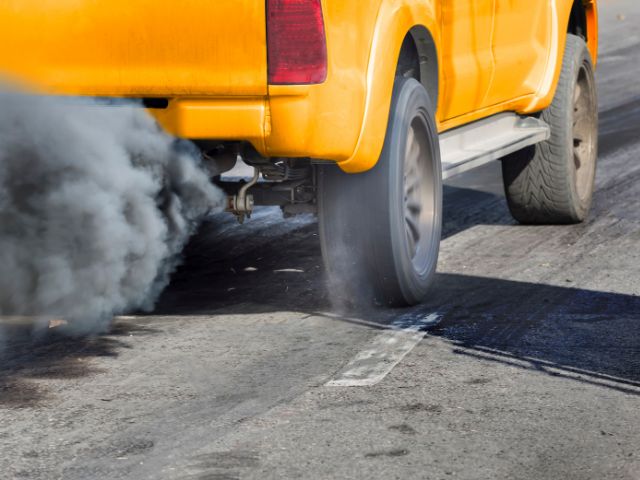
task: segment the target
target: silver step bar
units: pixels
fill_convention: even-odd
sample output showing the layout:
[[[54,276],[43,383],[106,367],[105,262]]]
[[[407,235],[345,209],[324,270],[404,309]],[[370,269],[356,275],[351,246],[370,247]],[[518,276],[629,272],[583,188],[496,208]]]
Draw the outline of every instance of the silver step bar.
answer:
[[[513,113],[503,113],[451,130],[447,131],[440,135],[440,144],[443,180],[498,159],[526,147],[550,139],[550,128],[544,121],[531,117],[523,117]]]

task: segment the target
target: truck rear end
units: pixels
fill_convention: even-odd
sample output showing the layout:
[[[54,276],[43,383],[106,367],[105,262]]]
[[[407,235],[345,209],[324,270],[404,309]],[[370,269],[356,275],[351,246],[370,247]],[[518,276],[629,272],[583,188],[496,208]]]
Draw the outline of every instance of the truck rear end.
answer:
[[[6,47],[1,55],[0,68],[7,79],[47,93],[101,97],[140,98],[166,129],[179,136],[192,139],[250,142],[263,156],[269,153],[268,139],[272,131],[269,97],[270,86],[298,86],[323,84],[327,76],[327,52],[321,1],[271,0],[186,0],[182,2],[165,2],[116,0],[105,2],[86,0],[0,0],[0,40]],[[307,97],[309,92],[287,91],[284,96],[293,101],[299,96]],[[303,148],[291,148],[293,154]]]

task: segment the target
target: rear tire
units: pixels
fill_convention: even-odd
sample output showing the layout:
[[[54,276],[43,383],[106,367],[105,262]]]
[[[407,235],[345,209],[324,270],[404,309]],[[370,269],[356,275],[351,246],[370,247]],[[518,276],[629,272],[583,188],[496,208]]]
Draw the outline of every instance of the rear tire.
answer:
[[[551,127],[551,136],[549,140],[515,153],[504,158],[502,162],[503,178],[508,205],[514,218],[523,224],[570,224],[585,221],[591,206],[597,159],[598,123],[597,98],[592,60],[585,42],[579,37],[569,34],[567,40],[561,75],[554,99],[550,107],[542,113],[541,118]]]
[[[435,275],[441,233],[442,209],[442,183],[439,146],[433,108],[425,88],[417,80],[397,77],[394,92],[384,147],[378,162],[372,170],[358,174],[346,174],[334,165],[320,167],[318,199],[321,245],[324,259],[334,293],[355,303],[374,301],[385,306],[401,306],[419,304],[425,297]]]

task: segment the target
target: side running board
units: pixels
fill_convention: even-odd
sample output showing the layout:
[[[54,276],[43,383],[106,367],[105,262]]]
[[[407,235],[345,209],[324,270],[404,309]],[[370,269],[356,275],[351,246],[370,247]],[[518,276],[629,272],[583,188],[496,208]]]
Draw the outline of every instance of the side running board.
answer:
[[[501,158],[528,146],[547,140],[550,136],[550,128],[544,121],[531,117],[523,117],[513,113],[502,113],[440,134],[440,144],[443,180]]]

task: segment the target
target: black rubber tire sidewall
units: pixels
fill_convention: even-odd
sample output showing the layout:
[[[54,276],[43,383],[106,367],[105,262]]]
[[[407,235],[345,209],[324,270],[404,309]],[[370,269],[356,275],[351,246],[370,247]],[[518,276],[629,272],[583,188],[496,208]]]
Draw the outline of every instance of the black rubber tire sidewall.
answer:
[[[438,261],[442,219],[442,177],[438,136],[433,110],[428,94],[420,83],[412,79],[397,78],[394,99],[385,145],[379,162],[388,163],[390,190],[390,207],[389,222],[391,245],[398,284],[405,301],[410,304],[418,303],[424,299],[432,282]],[[404,161],[407,137],[410,124],[417,115],[423,121],[429,135],[430,156],[432,160],[433,180],[431,187],[435,190],[434,227],[428,266],[421,272],[416,272],[411,260],[405,236],[403,195]]]
[[[363,300],[389,306],[415,305],[424,299],[433,279],[438,257],[442,218],[442,185],[439,146],[433,108],[425,88],[417,80],[396,77],[384,147],[377,164],[370,170],[359,174],[346,174],[334,165],[320,166],[318,199],[321,248],[334,294],[350,297],[354,304]],[[436,194],[434,213],[434,249],[428,267],[418,274],[413,268],[405,238],[403,194],[404,160],[409,124],[417,113],[422,117],[429,132],[432,166],[436,174],[433,188]]]

